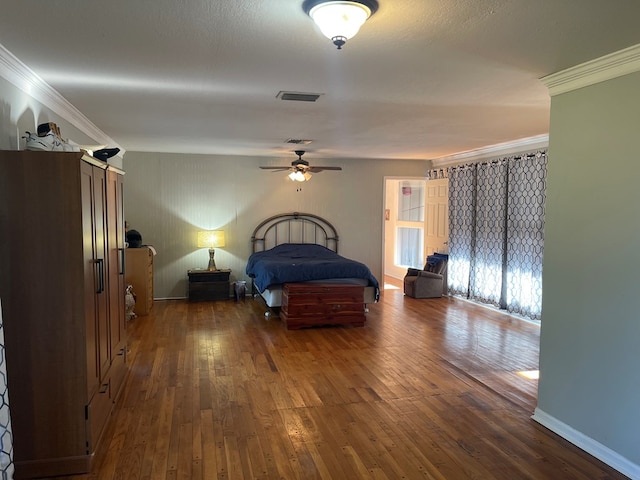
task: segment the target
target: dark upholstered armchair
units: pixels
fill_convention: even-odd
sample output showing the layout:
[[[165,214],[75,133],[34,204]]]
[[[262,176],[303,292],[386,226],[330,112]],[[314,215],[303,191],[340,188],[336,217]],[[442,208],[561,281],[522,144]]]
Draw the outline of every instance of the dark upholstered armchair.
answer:
[[[438,254],[428,257],[427,262],[423,270],[413,268],[409,268],[404,279],[404,291],[405,295],[415,298],[437,298],[447,293],[447,272],[448,256],[443,254]]]

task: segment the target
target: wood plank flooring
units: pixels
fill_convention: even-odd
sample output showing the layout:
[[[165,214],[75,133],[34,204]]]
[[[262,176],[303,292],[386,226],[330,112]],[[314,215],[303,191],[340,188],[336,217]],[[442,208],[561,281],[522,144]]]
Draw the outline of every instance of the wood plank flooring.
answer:
[[[527,379],[517,373],[538,369],[539,328],[535,325],[453,298],[415,300],[404,296],[401,290],[386,290],[378,304],[371,305],[364,328],[335,327],[287,331],[276,316],[266,320],[264,304],[258,299],[196,303],[181,301],[156,302],[151,315],[130,321],[130,375],[104,442],[104,453],[97,457],[93,473],[67,479],[162,479],[449,479],[621,479],[625,477],[529,419],[536,404],[537,381]]]

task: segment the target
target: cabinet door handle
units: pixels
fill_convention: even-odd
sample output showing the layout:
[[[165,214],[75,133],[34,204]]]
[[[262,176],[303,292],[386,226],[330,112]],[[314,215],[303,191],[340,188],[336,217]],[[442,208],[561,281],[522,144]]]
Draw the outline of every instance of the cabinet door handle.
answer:
[[[104,383],[106,384],[102,384],[100,389],[98,393],[101,394],[106,394],[109,388],[109,383]]]
[[[98,268],[98,288],[96,293],[100,294],[104,292],[104,259],[97,259],[96,261]]]
[[[119,275],[124,275],[125,257],[125,249],[123,248],[118,248],[119,252],[120,252],[119,263]]]

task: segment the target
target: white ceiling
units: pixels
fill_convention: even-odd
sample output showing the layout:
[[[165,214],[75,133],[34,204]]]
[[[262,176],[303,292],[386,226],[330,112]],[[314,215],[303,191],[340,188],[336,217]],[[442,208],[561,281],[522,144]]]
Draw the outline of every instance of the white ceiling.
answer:
[[[313,140],[306,158],[377,158],[430,159],[548,133],[550,99],[539,78],[640,42],[640,1],[632,0],[379,0],[380,9],[339,52],[317,29],[302,9],[302,0],[3,0],[0,10],[0,42],[126,150],[285,157],[299,147],[284,143],[289,138]],[[275,97],[282,90],[323,94],[316,103],[283,102]]]

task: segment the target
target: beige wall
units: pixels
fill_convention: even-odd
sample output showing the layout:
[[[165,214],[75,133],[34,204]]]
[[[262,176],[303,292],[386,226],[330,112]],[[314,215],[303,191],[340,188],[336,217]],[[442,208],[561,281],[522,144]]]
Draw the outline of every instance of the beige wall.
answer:
[[[367,264],[382,284],[383,192],[385,176],[424,176],[431,162],[423,161],[355,160],[325,160],[309,158],[311,164],[343,166],[343,171],[327,171],[315,174],[309,182],[297,183],[286,180],[286,172],[274,172],[259,169],[259,165],[289,165],[295,155],[280,159],[251,157],[127,152],[124,159],[125,179],[125,216],[131,227],[141,233],[144,243],[153,245],[158,253],[155,259],[155,298],[183,298],[187,292],[186,271],[192,268],[207,267],[208,251],[196,249],[196,232],[201,229],[225,229],[227,246],[216,250],[217,268],[232,268],[232,280],[246,279],[244,272],[250,249],[250,233],[260,221],[274,214],[297,211],[317,214],[329,220],[340,233],[340,254]]]
[[[552,97],[543,281],[544,289],[541,328],[539,399],[538,410],[582,435],[586,444],[592,439],[613,452],[605,453],[609,460],[619,454],[621,465],[627,460],[640,476],[640,295],[639,291],[640,253],[640,73],[635,73]]]

